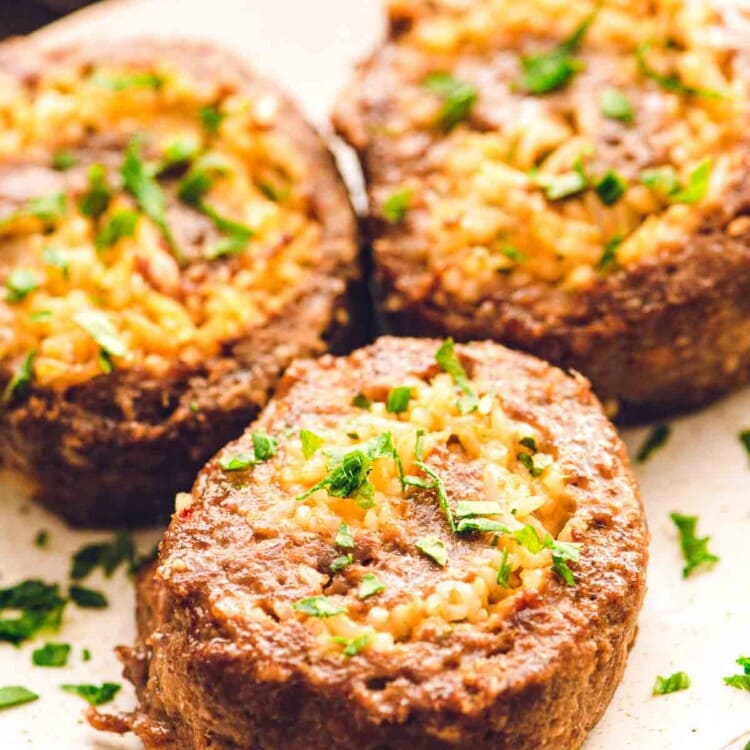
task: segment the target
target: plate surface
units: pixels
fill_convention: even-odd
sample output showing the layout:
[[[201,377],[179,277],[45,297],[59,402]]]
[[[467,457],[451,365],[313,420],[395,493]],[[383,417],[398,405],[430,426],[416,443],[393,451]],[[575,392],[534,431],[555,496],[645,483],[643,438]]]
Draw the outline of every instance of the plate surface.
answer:
[[[672,421],[672,438],[647,464],[637,467],[653,536],[648,594],[637,640],[624,679],[607,714],[588,741],[584,750],[742,750],[750,739],[750,695],[724,686],[721,677],[735,672],[734,658],[750,652],[750,570],[746,546],[750,544],[750,463],[737,438],[740,429],[750,428],[750,391],[726,399],[699,414]],[[47,45],[115,35],[185,36],[216,40],[242,54],[292,92],[314,122],[326,130],[327,115],[336,94],[348,80],[353,62],[366,54],[381,34],[380,0],[209,0],[116,0],[86,10],[39,33]],[[58,669],[32,668],[31,651],[40,644],[27,644],[19,649],[0,644],[0,685],[22,684],[40,694],[40,701],[0,713],[0,748],[11,750],[139,750],[139,742],[99,735],[85,727],[81,700],[58,689],[61,683],[120,681],[120,670],[111,648],[133,640],[132,586],[122,570],[109,581],[92,576],[85,584],[105,590],[112,604],[104,611],[68,609],[61,633],[49,639],[74,644],[69,667]],[[33,504],[9,478],[0,476],[0,588],[32,576],[65,583],[71,555],[84,544],[109,538],[109,534],[73,532]],[[684,581],[678,542],[668,514],[675,510],[700,516],[699,533],[712,535],[711,547],[722,559],[715,568]],[[654,678],[680,670],[687,671],[694,685],[687,691],[656,698],[650,696]],[[134,704],[133,692],[125,686],[112,706],[126,710]],[[647,430],[626,431],[625,440],[634,454]],[[138,549],[148,550],[159,535],[156,531],[137,534]],[[32,542],[38,530],[49,530],[48,548],[38,550]],[[350,157],[344,156],[344,168],[357,190],[357,177]],[[80,656],[83,646],[92,650],[92,660],[85,664]]]

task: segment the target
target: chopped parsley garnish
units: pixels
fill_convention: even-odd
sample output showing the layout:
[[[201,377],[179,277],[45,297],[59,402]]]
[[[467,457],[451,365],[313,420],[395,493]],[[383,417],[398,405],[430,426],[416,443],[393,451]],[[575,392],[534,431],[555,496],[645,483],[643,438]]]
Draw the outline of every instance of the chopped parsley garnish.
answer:
[[[330,571],[333,573],[337,573],[353,564],[354,559],[351,553],[347,553],[338,557],[331,562]]]
[[[537,478],[544,472],[544,467],[538,466],[535,462],[534,457],[537,452],[536,440],[532,437],[528,436],[520,439],[519,444],[524,450],[517,452],[516,457],[519,462],[525,467],[532,477]]]
[[[135,137],[130,140],[127,148],[124,162],[121,168],[121,174],[124,189],[135,199],[141,211],[153,221],[159,229],[167,245],[180,263],[185,262],[185,258],[177,244],[167,222],[167,200],[164,193],[141,156],[141,142],[139,138]]]
[[[457,530],[456,524],[453,517],[444,483],[439,475],[419,458],[420,451],[418,450],[415,465],[431,478],[431,483],[421,477],[409,476],[404,477],[404,484],[422,489],[431,490],[435,491],[438,499],[439,505],[445,516],[450,528],[454,534]],[[419,442],[420,436],[417,437]]]
[[[574,575],[568,566],[568,562],[575,562],[579,560],[581,544],[572,542],[564,542],[556,540],[548,533],[541,539],[534,526],[526,525],[512,534],[515,540],[533,554],[537,554],[544,549],[550,549],[553,562],[552,569],[568,586],[576,586]]]
[[[601,113],[608,119],[618,120],[630,124],[633,122],[634,118],[633,108],[624,93],[616,89],[607,89],[602,92],[600,100]]]
[[[597,263],[597,269],[600,271],[605,271],[617,265],[617,250],[622,243],[622,238],[619,236],[615,236],[607,242]]]
[[[58,192],[48,196],[44,196],[33,199],[22,212],[37,218],[46,223],[51,223],[63,217],[67,208],[67,200],[64,193]]]
[[[100,368],[103,373],[108,375],[112,373],[114,369],[114,364],[112,360],[110,355],[104,350],[100,350],[98,357],[98,361]]]
[[[685,672],[677,672],[667,677],[657,676],[652,692],[654,696],[664,695],[684,690],[689,688],[691,684],[689,677]]]
[[[84,662],[88,662],[91,660],[92,656],[91,651],[87,648],[83,648],[82,651],[82,659]]]
[[[95,85],[115,91],[122,91],[130,89],[150,89],[159,90],[164,84],[164,79],[160,76],[154,73],[146,71],[120,75],[112,75],[100,72],[95,72],[91,78],[91,82]]]
[[[63,251],[59,249],[51,247],[46,247],[43,251],[43,259],[46,264],[59,270],[63,277],[63,278],[67,280],[69,276],[69,263]]]
[[[388,457],[394,459],[403,482],[403,471],[400,459],[393,444],[391,432],[385,432],[347,451],[330,451],[331,459],[328,465],[329,474],[315,485],[297,497],[300,501],[305,499],[320,489],[326,489],[331,497],[349,497],[356,498],[362,508],[372,508],[374,489],[368,478],[375,460]]]
[[[384,201],[381,209],[383,218],[390,224],[399,224],[404,220],[411,205],[413,194],[409,188],[402,188],[391,193]]]
[[[7,403],[11,401],[14,396],[23,394],[31,383],[33,375],[33,362],[36,352],[32,349],[23,359],[5,388],[2,395],[2,402]]]
[[[691,171],[688,177],[688,185],[671,194],[670,198],[673,203],[683,203],[690,204],[698,202],[706,196],[709,186],[712,167],[712,160],[708,158],[703,161]]]
[[[740,432],[738,437],[749,457],[750,457],[750,429],[744,430]]]
[[[393,413],[402,413],[408,410],[409,402],[411,398],[411,388],[408,386],[400,386],[391,389],[388,396],[386,404],[386,411]]]
[[[496,251],[516,263],[524,262],[527,258],[527,256],[516,248],[510,245],[503,245]]]
[[[17,706],[37,700],[39,696],[26,688],[19,686],[6,686],[0,688],[0,710]]]
[[[718,557],[708,551],[708,545],[711,537],[697,537],[696,533],[698,520],[698,516],[689,516],[678,513],[673,513],[669,515],[679,532],[681,548],[686,564],[683,570],[683,577],[687,578],[698,568],[705,565],[710,567],[719,561]]]
[[[457,533],[474,532],[485,532],[504,533],[508,532],[507,526],[491,519],[482,517],[470,517],[461,519],[455,529]]]
[[[331,641],[345,646],[343,652],[346,657],[353,657],[365,648],[369,644],[370,638],[370,633],[362,633],[359,635],[351,639],[343,636],[331,636]]]
[[[453,338],[448,338],[439,348],[435,355],[435,359],[442,370],[451,376],[455,384],[465,395],[457,401],[457,407],[460,413],[465,415],[474,411],[478,405],[478,397],[464,369],[455,352],[455,344]]]
[[[355,545],[353,537],[348,527],[345,523],[341,522],[336,534],[334,542],[336,546],[347,549],[353,549]]]
[[[97,234],[95,238],[95,246],[97,250],[102,250],[113,246],[120,240],[126,237],[130,237],[134,235],[139,217],[138,213],[126,209],[122,209],[113,213],[106,224]]]
[[[114,537],[111,542],[101,542],[84,546],[74,554],[71,565],[70,578],[74,580],[80,580],[86,577],[94,570],[101,567],[106,577],[110,577],[122,563],[126,563],[129,568],[133,567],[135,559],[135,547],[132,539],[127,533],[121,532]]]
[[[270,459],[275,453],[278,446],[278,441],[261,430],[252,433],[253,453],[244,452],[220,459],[219,464],[224,471],[234,471],[243,470],[249,467]]]
[[[499,503],[492,501],[459,501],[456,506],[456,516],[459,518],[466,518],[479,516],[500,515],[504,512]]]
[[[199,110],[199,119],[206,133],[213,136],[217,134],[226,115],[219,110],[215,105],[206,105]]]
[[[594,187],[596,194],[604,205],[611,206],[617,203],[627,190],[627,184],[619,174],[615,170],[609,169],[602,178],[597,181]]]
[[[5,300],[10,303],[16,304],[22,302],[27,296],[38,288],[38,280],[34,272],[26,269],[14,269],[9,275],[5,282],[6,289]]]
[[[157,174],[161,175],[171,170],[178,168],[183,168],[198,157],[201,147],[197,140],[190,138],[177,138],[167,144],[164,150],[163,157],[156,169]]]
[[[506,549],[503,552],[500,566],[498,570],[496,582],[503,588],[509,588],[509,577],[512,570],[511,566],[507,563],[508,553]]]
[[[443,132],[449,132],[462,122],[469,119],[473,107],[477,98],[477,89],[471,84],[458,80],[448,73],[440,72],[429,75],[424,82],[425,87],[443,100],[443,105],[436,119],[436,124]]]
[[[365,410],[369,410],[372,404],[371,400],[367,398],[364,394],[360,392],[353,397],[351,404],[357,408]]]
[[[78,606],[82,608],[102,609],[108,607],[108,601],[106,596],[102,592],[76,585],[72,585],[69,590],[70,599]]]
[[[109,355],[116,357],[123,357],[127,355],[128,349],[115,327],[105,313],[97,310],[90,309],[80,311],[73,316],[73,321],[87,332],[98,345]]]
[[[315,617],[324,618],[332,617],[347,612],[346,607],[342,606],[325,596],[314,596],[300,600],[293,605],[294,610],[306,615]]]
[[[203,199],[213,186],[217,178],[228,174],[229,166],[225,160],[216,153],[206,153],[196,160],[187,174],[180,182],[178,188],[178,193],[181,200],[191,206],[199,208]]]
[[[675,74],[662,74],[650,65],[647,58],[647,53],[651,46],[651,42],[644,42],[638,48],[636,52],[637,60],[639,69],[642,75],[652,80],[663,89],[673,93],[680,94],[708,99],[721,99],[725,97],[719,92],[706,89],[689,86],[683,83],[679,76]]]
[[[650,188],[668,197],[673,195],[679,191],[680,187],[676,172],[674,168],[670,166],[665,166],[646,169],[641,172],[640,179],[641,183]]]
[[[106,168],[101,164],[94,164],[89,168],[88,175],[88,189],[82,196],[79,201],[79,210],[83,215],[95,220],[99,218],[107,209],[110,203],[112,196],[112,190],[108,181]]]
[[[443,568],[446,565],[448,560],[448,548],[444,540],[434,535],[430,535],[418,539],[415,543],[415,547],[421,552]]]
[[[306,429],[302,429],[299,434],[300,439],[302,446],[303,455],[305,459],[310,459],[324,443],[323,438],[311,431]]]
[[[93,706],[98,706],[110,702],[121,688],[120,684],[106,682],[101,685],[83,684],[78,685],[68,684],[61,685],[61,689],[65,691],[79,696]]]
[[[68,644],[60,643],[48,643],[32,652],[32,662],[35,666],[50,667],[65,667],[72,647]]]
[[[546,176],[538,178],[538,183],[544,188],[546,196],[550,201],[563,200],[575,196],[587,189],[589,185],[589,180],[585,172],[582,158],[578,158],[575,163],[572,171],[550,177]]]
[[[517,87],[529,94],[540,95],[561,89],[567,86],[575,75],[583,68],[583,64],[578,60],[574,56],[595,17],[596,11],[587,17],[575,30],[571,36],[549,52],[541,52],[521,57],[522,74],[516,83]]]
[[[743,668],[743,673],[729,676],[723,678],[726,685],[738,689],[750,692],[750,657],[741,656],[735,661],[739,666]]]
[[[0,640],[15,644],[19,644],[43,630],[50,629],[58,629],[66,603],[59,593],[58,584],[47,584],[40,580],[30,579],[9,588],[0,589],[0,611],[10,610],[17,614],[13,617],[0,619]]]
[[[47,546],[49,539],[49,532],[43,528],[42,530],[38,531],[34,538],[34,545],[39,548],[44,548]]]
[[[380,593],[384,590],[384,586],[373,573],[366,573],[363,577],[358,592],[358,599],[363,600]]]
[[[636,456],[636,462],[641,463],[646,462],[655,452],[663,447],[669,439],[671,432],[671,428],[666,424],[661,424],[654,427],[647,436],[640,448]]]
[[[56,152],[53,156],[51,164],[52,168],[58,171],[65,171],[75,166],[79,162],[76,156],[72,151],[66,150],[61,150]]]

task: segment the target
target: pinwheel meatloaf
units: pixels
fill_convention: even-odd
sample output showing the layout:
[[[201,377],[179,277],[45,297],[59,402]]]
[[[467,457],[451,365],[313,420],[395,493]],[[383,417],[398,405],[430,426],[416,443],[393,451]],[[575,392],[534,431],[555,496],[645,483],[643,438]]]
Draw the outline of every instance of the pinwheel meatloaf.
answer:
[[[90,715],[98,728],[136,732],[150,750],[377,750],[438,750],[574,750],[602,715],[622,674],[644,592],[647,532],[638,491],[622,444],[584,379],[489,342],[454,346],[452,341],[385,338],[347,357],[298,362],[289,369],[274,399],[241,439],[228,445],[202,470],[191,493],[180,496],[155,566],[139,584],[139,645],[121,652],[140,699],[139,711],[121,716]]]
[[[337,108],[335,124],[361,156],[369,187],[375,262],[384,310],[395,332],[495,339],[586,374],[600,398],[637,416],[695,406],[749,379],[750,369],[750,164],[747,133],[750,74],[750,29],[747,13],[731,4],[674,0],[472,0],[390,0],[390,37],[362,67]]]
[[[350,303],[359,278],[356,224],[345,188],[322,141],[284,94],[229,55],[207,44],[134,41],[45,52],[27,40],[0,46],[0,283],[5,288],[0,301],[0,440],[5,459],[34,480],[41,500],[77,525],[145,522],[169,510],[177,490],[190,488],[198,469],[221,445],[240,434],[261,407],[289,361],[340,345],[353,330]]]

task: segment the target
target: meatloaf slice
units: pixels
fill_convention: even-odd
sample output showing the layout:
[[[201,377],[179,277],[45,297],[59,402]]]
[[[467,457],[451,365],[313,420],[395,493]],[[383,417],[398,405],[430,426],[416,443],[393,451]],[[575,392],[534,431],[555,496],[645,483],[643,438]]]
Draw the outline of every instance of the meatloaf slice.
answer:
[[[293,358],[351,346],[359,332],[355,312],[360,294],[357,229],[345,187],[322,140],[285,95],[232,56],[208,44],[140,40],[44,51],[28,40],[0,45],[0,283],[6,288],[0,306],[0,446],[4,459],[34,480],[40,500],[77,525],[139,524],[169,513],[175,491],[189,488],[200,466],[254,417]]]
[[[750,166],[747,132],[750,91],[750,42],[745,11],[702,1],[494,0],[391,0],[389,39],[361,67],[334,115],[337,128],[359,152],[368,183],[375,262],[383,308],[395,332],[423,335],[452,335],[461,339],[492,338],[585,373],[601,399],[638,417],[698,405],[747,381],[750,374]]]
[[[240,440],[229,444],[202,470],[190,495],[183,495],[161,545],[157,565],[139,581],[139,645],[121,652],[141,701],[132,715],[90,717],[99,728],[136,732],[148,749],[194,750],[403,750],[571,750],[578,747],[605,709],[622,673],[644,593],[648,535],[637,488],[622,445],[585,380],[490,342],[454,346],[452,341],[385,338],[346,357],[297,362],[289,369],[274,399]]]

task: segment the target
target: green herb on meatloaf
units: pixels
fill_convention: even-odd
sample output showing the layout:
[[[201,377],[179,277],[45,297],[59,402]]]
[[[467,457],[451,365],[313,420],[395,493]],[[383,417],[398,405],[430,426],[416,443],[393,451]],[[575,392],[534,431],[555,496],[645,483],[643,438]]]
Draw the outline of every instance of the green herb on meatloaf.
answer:
[[[52,168],[58,171],[66,171],[72,168],[78,163],[78,159],[72,151],[63,149],[56,152],[53,156],[51,164]]]
[[[375,575],[371,573],[366,573],[363,577],[357,595],[360,600],[364,600],[378,594],[383,592],[385,588],[383,584],[379,581]]]
[[[60,596],[58,584],[49,584],[37,579],[30,579],[8,588],[0,589],[0,615],[5,611],[11,611],[13,616],[0,618],[0,641],[18,644],[44,630],[58,630],[67,601]]]
[[[416,466],[429,476],[432,481],[430,482],[420,477],[412,476],[408,476],[404,477],[404,483],[409,486],[415,487],[420,489],[435,490],[439,505],[448,522],[449,527],[452,533],[457,533],[457,526],[455,522],[448,498],[444,482],[437,472],[418,458],[415,462]]]
[[[567,172],[545,179],[540,183],[544,189],[546,197],[551,201],[563,200],[579,194],[588,188],[588,179],[585,174],[580,161],[575,165],[573,171]]]
[[[278,441],[261,430],[252,433],[253,453],[244,452],[225,457],[219,458],[219,465],[225,471],[239,471],[270,459],[275,453],[278,446]]]
[[[27,296],[38,288],[38,279],[33,271],[26,269],[14,269],[8,276],[5,284],[6,290],[5,295],[5,299],[8,303],[15,304],[22,302]]]
[[[678,513],[673,513],[669,515],[679,532],[682,553],[686,563],[683,569],[683,577],[687,578],[697,569],[703,566],[711,567],[720,560],[717,556],[709,552],[708,547],[710,537],[696,537],[698,517],[685,515]]]
[[[519,440],[519,446],[523,449],[516,452],[516,459],[525,467],[532,477],[537,478],[542,475],[544,471],[544,467],[538,466],[535,462],[535,456],[537,452],[537,447],[536,442],[533,437],[526,436]]]
[[[301,599],[292,606],[294,610],[306,615],[315,617],[324,618],[332,617],[347,612],[346,608],[325,596],[315,596]]]
[[[640,176],[641,183],[657,192],[672,203],[692,204],[701,200],[706,196],[710,183],[712,164],[711,159],[704,159],[689,173],[687,186],[681,186],[674,168],[670,166],[659,167],[643,170]]]
[[[121,531],[110,542],[101,542],[87,545],[78,550],[73,556],[71,565],[70,576],[71,580],[80,580],[86,577],[96,569],[100,567],[106,577],[110,577],[121,564],[125,563],[131,571],[135,564],[135,547],[131,536]]]
[[[190,138],[177,138],[168,143],[164,148],[163,155],[161,160],[156,167],[156,174],[160,175],[172,170],[186,168],[191,162],[197,158],[201,150],[201,146],[198,140]]]
[[[381,210],[382,216],[388,223],[396,225],[402,222],[405,218],[411,205],[413,195],[411,190],[405,187],[391,193],[384,201]]]
[[[583,69],[583,64],[574,57],[596,15],[596,11],[588,16],[575,30],[571,36],[549,52],[542,52],[521,56],[522,73],[516,82],[517,87],[529,94],[538,95],[549,93],[558,90],[567,86],[575,75]]]
[[[750,657],[741,656],[735,661],[743,669],[742,673],[729,676],[724,678],[724,683],[729,686],[738,689],[748,691],[750,692]]]
[[[457,401],[457,407],[460,413],[465,415],[474,411],[478,405],[478,397],[468,378],[465,370],[455,353],[455,344],[452,338],[448,338],[439,348],[435,355],[435,359],[442,370],[451,376],[455,384],[465,394]]]
[[[39,696],[26,688],[19,686],[6,686],[0,688],[0,710],[7,709],[37,700]]]
[[[199,119],[206,133],[212,136],[217,135],[221,125],[226,115],[220,111],[218,107],[214,105],[206,105],[199,110]]]
[[[65,214],[67,207],[67,200],[64,194],[59,192],[47,196],[43,196],[32,199],[22,208],[0,219],[0,231],[20,220],[27,217],[35,218],[41,221],[47,226],[52,225]]]
[[[334,542],[336,546],[346,549],[353,549],[355,545],[353,537],[347,525],[343,522],[341,522],[337,531]]]
[[[164,78],[154,73],[145,71],[119,75],[112,75],[95,70],[90,79],[94,85],[114,91],[124,91],[130,89],[152,89],[156,90],[161,89],[164,84]]]
[[[653,454],[664,446],[670,437],[671,429],[668,424],[661,424],[654,427],[649,433],[639,449],[635,459],[639,463],[643,463],[653,456]]]
[[[396,463],[402,483],[404,483],[403,470],[400,458],[394,447],[391,432],[385,432],[349,450],[337,450],[325,451],[331,457],[328,466],[329,474],[305,492],[296,497],[300,502],[321,489],[326,489],[331,497],[355,497],[362,508],[369,508],[373,506],[374,487],[368,478],[374,461],[383,458],[391,458]]]
[[[88,190],[83,194],[79,200],[79,210],[83,215],[95,220],[99,218],[108,208],[113,194],[111,186],[109,185],[106,168],[101,164],[93,164],[88,171]]]
[[[49,642],[32,652],[32,662],[35,666],[48,667],[66,667],[71,648],[70,644]]]
[[[657,676],[652,691],[652,695],[657,696],[664,695],[688,689],[691,684],[689,677],[685,672],[677,672],[667,677]]]
[[[353,397],[351,404],[356,407],[364,410],[368,410],[371,408],[372,404],[371,400],[367,398],[364,394],[360,392]]]
[[[73,316],[73,321],[91,336],[104,352],[113,357],[125,357],[128,353],[127,346],[120,337],[119,333],[106,314],[98,310],[90,309],[80,311]]]
[[[644,42],[637,48],[636,55],[639,70],[643,76],[653,81],[662,88],[673,93],[709,99],[719,99],[724,98],[723,94],[711,90],[685,85],[677,74],[662,74],[650,64],[647,57],[648,52],[652,46],[653,42]]]
[[[370,633],[362,633],[353,638],[347,638],[343,636],[331,636],[331,641],[338,644],[345,646],[343,652],[345,656],[351,658],[360,652],[369,644],[370,638]]]
[[[386,408],[388,412],[397,414],[407,411],[411,395],[411,388],[408,386],[400,386],[391,389],[387,397]]]
[[[43,251],[42,257],[45,264],[58,270],[62,276],[64,280],[68,280],[70,271],[68,259],[63,251],[57,248],[51,247],[46,247]]]
[[[167,222],[167,200],[165,195],[148,166],[141,156],[141,140],[137,137],[133,137],[129,142],[121,169],[121,174],[124,189],[134,198],[141,211],[153,221],[159,229],[165,242],[179,263],[185,263],[185,256],[179,248]]]
[[[421,552],[442,567],[445,567],[448,561],[448,548],[444,540],[434,535],[429,535],[418,539],[415,543],[415,547]]]
[[[492,501],[459,501],[456,506],[456,516],[460,519],[481,516],[499,515],[503,513],[503,508],[499,503]]]
[[[424,84],[428,90],[442,99],[443,104],[436,120],[436,125],[444,132],[450,132],[462,122],[468,120],[478,95],[477,89],[472,85],[466,82],[458,80],[448,73],[442,72],[437,72],[430,75],[425,79]]]
[[[302,429],[299,434],[304,458],[309,459],[313,456],[324,443],[323,438],[311,431],[306,429]]]
[[[76,585],[72,585],[69,590],[69,597],[77,606],[82,608],[101,609],[108,607],[107,597],[99,591]]]
[[[62,690],[79,696],[93,706],[99,706],[104,704],[110,702],[121,688],[120,684],[106,682],[101,685],[85,684],[65,684],[60,686]]]
[[[556,540],[547,532],[542,539],[533,526],[527,525],[513,533],[514,538],[532,554],[536,554],[545,549],[550,549],[553,562],[552,569],[568,586],[576,586],[574,575],[568,566],[568,562],[575,562],[579,560],[581,544],[572,542],[564,542]]]
[[[3,391],[2,398],[2,403],[9,403],[14,397],[23,395],[32,381],[33,373],[33,361],[37,350],[33,350],[26,354]]]
[[[113,213],[103,228],[99,231],[95,237],[95,248],[100,251],[114,246],[120,239],[133,236],[136,228],[139,217],[138,213],[126,209],[122,209]]]
[[[745,450],[750,458],[750,429],[747,429],[740,432],[738,437]]]
[[[348,553],[338,557],[334,559],[330,566],[330,571],[334,574],[343,570],[353,564],[354,560],[352,553]]]
[[[622,236],[615,236],[606,243],[601,256],[597,264],[597,270],[604,272],[617,265],[617,250],[622,243]]]
[[[623,122],[630,125],[634,119],[634,114],[633,109],[628,99],[622,91],[615,89],[607,89],[601,93],[600,102],[600,108],[602,113],[606,118]]]
[[[610,169],[595,184],[594,189],[597,195],[603,204],[607,206],[614,206],[627,191],[627,184],[623,178],[614,170]]]
[[[510,564],[507,563],[508,554],[507,550],[503,550],[501,562],[498,571],[496,581],[502,588],[509,588],[509,577],[512,571]]]

